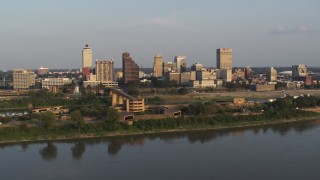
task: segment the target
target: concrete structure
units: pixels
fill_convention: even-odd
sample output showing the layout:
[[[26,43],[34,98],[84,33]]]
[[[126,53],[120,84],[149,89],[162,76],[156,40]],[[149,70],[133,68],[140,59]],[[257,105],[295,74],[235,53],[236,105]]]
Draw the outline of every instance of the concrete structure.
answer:
[[[170,62],[167,62],[163,63],[163,77],[169,77],[169,73],[172,72],[177,72],[177,68],[176,63]]]
[[[216,50],[217,65],[217,69],[221,69],[221,70],[225,69],[229,69],[232,70],[232,49],[230,48],[221,48]]]
[[[50,87],[55,86],[55,87],[60,86],[67,85],[65,84],[70,84],[72,83],[72,79],[68,78],[46,78],[42,80],[42,89],[50,89]]]
[[[169,80],[172,81],[176,81],[178,85],[179,83],[180,85],[180,73],[174,72],[170,72],[169,75]]]
[[[110,94],[112,98],[112,105],[116,110],[120,111],[124,111],[134,113],[144,112],[145,111],[145,107],[144,98],[136,98],[120,90],[116,89],[111,89],[110,92]]]
[[[113,82],[114,80],[114,62],[113,60],[105,61],[101,60],[97,60],[95,61],[96,67],[96,80],[98,81],[109,82]]]
[[[221,79],[222,79],[226,82],[231,82],[232,80],[232,70],[230,69],[224,69],[220,70],[220,75]]]
[[[174,61],[176,63],[177,71],[178,73],[185,72],[186,72],[187,69],[186,56],[175,56]]]
[[[253,85],[250,87],[252,90],[259,91],[271,91],[275,90],[275,84],[255,84],[257,85]]]
[[[130,53],[126,52],[125,51],[122,55],[122,62],[123,78],[125,83],[128,83],[130,81],[134,81],[139,80],[139,67],[135,62],[130,56]]]
[[[191,67],[191,71],[201,71],[203,69],[203,65],[197,62],[198,63],[193,64]]]
[[[203,70],[201,71],[197,71],[196,74],[196,79],[200,81],[205,80],[210,80],[217,79],[217,75],[216,71],[212,70],[201,69]]]
[[[92,51],[88,44],[86,44],[82,51],[82,72],[84,77],[85,77],[90,74],[92,66]]]
[[[190,80],[196,80],[196,71],[191,71],[190,74]]]
[[[134,114],[124,111],[123,112],[119,112],[120,119],[118,120],[123,121],[130,121],[134,120]]]
[[[196,80],[190,80],[189,82],[189,86],[195,88],[200,88],[200,81]]]
[[[306,65],[302,64],[297,64],[299,65],[293,65],[292,68],[292,77],[294,81],[294,78],[300,77],[304,77],[308,75],[307,73],[307,69]]]
[[[217,80],[214,80],[214,85],[215,83],[216,87],[222,87],[223,85],[223,80],[219,79],[215,79]]]
[[[204,80],[200,81],[200,87],[204,88],[205,87],[216,87],[214,80],[206,79],[208,80]]]
[[[92,68],[92,51],[88,44],[86,44],[82,51],[82,66],[83,68],[87,67]]]
[[[45,68],[41,66],[42,67],[38,68],[38,70],[37,74],[40,75],[45,75],[49,73],[49,69],[47,68]]]
[[[123,78],[123,71],[117,71],[116,74],[116,81],[118,81]]]
[[[163,59],[162,55],[157,55],[154,57],[153,72],[153,76],[156,77],[162,77],[163,75]]]
[[[85,87],[85,88],[89,86],[93,88],[99,86],[101,84],[105,87],[118,87],[118,82],[109,81],[111,82],[105,81],[97,81],[93,80],[91,81],[83,81],[83,87]]]
[[[174,117],[172,118],[180,117],[182,114],[180,110],[176,109],[164,109],[164,114],[169,117]]]
[[[188,86],[189,84],[190,79],[191,81],[191,73],[189,72],[182,72],[184,73],[180,73],[180,85],[183,85]]]
[[[20,69],[22,70],[14,70],[13,73],[13,89],[16,90],[21,90],[30,88],[30,87],[35,85],[35,73],[31,70],[26,70]]]
[[[266,75],[266,77],[267,81],[272,82],[277,81],[277,70],[275,68],[271,67],[267,70]]]
[[[246,79],[245,74],[245,70],[239,68],[235,68],[234,70],[234,74],[235,78],[234,80],[245,80]]]

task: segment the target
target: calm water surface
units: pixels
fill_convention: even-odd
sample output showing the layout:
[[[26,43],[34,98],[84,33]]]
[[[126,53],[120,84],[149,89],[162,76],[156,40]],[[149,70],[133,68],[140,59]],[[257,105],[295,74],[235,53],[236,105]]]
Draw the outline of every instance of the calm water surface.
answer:
[[[247,180],[254,179],[320,179],[320,121],[289,124],[228,130],[180,133],[111,138],[88,140],[15,144],[0,145],[0,176],[2,180],[21,179],[102,179],[190,179],[243,179]]]

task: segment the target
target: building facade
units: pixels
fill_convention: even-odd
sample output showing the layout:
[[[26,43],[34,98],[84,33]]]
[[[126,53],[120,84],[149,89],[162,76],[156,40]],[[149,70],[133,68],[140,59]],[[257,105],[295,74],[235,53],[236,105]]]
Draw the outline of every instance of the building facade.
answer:
[[[196,63],[191,66],[191,71],[201,71],[203,69],[203,65],[199,63]]]
[[[50,89],[51,86],[62,86],[67,84],[71,84],[72,83],[72,79],[68,78],[46,78],[42,80],[42,89]]]
[[[139,67],[135,62],[130,56],[130,53],[126,52],[125,51],[122,55],[122,62],[123,78],[125,83],[129,83],[127,82],[132,81],[139,80]]]
[[[37,74],[40,75],[45,75],[49,73],[49,69],[47,68],[41,67],[39,68],[38,69],[38,70]]]
[[[180,85],[180,73],[174,72],[170,72],[169,75],[169,80],[172,81],[176,81],[178,85],[179,83]]]
[[[88,46],[90,45],[86,44],[82,51],[82,69],[83,75],[84,77],[90,74],[90,71],[92,67],[92,49]]]
[[[176,63],[170,62],[166,62],[164,63],[163,64],[163,77],[168,77],[170,72],[177,72],[177,68]]]
[[[185,72],[186,72],[187,69],[186,56],[175,56],[174,61],[176,63],[177,71],[178,73]]]
[[[277,70],[275,68],[271,67],[267,70],[266,75],[266,77],[267,81],[272,82],[277,81]]]
[[[292,68],[292,75],[293,79],[296,78],[300,77],[304,77],[308,75],[307,72],[307,66],[303,64],[299,64],[297,65],[293,65]]]
[[[26,70],[20,69],[22,70],[14,70],[13,73],[13,89],[16,90],[21,90],[30,88],[30,87],[35,85],[35,73],[31,70]]]
[[[154,57],[153,72],[153,76],[156,77],[162,77],[163,75],[163,59],[162,55],[157,55]]]
[[[216,52],[217,65],[217,69],[228,69],[232,70],[232,48],[219,48],[221,49],[217,49]]]
[[[101,60],[97,60],[95,61],[96,67],[96,80],[98,81],[109,82],[113,82],[114,80],[114,62],[113,60],[107,61]]]

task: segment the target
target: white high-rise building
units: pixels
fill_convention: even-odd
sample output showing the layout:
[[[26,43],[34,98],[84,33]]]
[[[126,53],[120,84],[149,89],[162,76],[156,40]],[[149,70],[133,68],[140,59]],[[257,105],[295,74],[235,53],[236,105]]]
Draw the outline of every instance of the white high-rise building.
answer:
[[[179,72],[177,73],[186,72],[187,67],[186,60],[186,56],[175,56],[174,62],[175,61],[177,68],[177,72]]]
[[[82,51],[82,68],[91,68],[92,66],[92,49],[88,46],[90,45],[86,44]]]

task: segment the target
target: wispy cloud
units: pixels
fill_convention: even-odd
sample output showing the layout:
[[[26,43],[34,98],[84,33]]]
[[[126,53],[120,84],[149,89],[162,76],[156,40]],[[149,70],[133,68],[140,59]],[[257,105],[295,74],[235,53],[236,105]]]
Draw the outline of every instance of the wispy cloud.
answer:
[[[287,34],[291,34],[306,33],[311,31],[311,29],[305,26],[301,26],[294,28],[288,28],[283,26],[279,26],[279,27],[272,29],[268,32],[269,34],[276,35]]]

